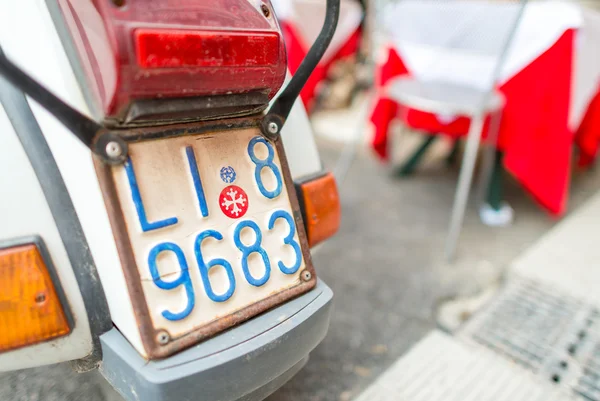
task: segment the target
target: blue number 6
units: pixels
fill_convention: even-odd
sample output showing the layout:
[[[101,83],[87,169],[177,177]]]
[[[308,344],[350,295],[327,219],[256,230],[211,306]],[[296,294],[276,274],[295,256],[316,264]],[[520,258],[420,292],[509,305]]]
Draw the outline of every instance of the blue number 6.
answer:
[[[187,263],[183,252],[180,247],[173,243],[168,242],[166,243],[161,243],[152,248],[148,257],[148,262],[150,271],[153,281],[157,287],[166,290],[171,290],[176,288],[183,284],[187,295],[187,306],[181,313],[174,313],[164,309],[162,316],[168,320],[173,321],[177,321],[183,319],[189,315],[193,309],[195,304],[194,291],[190,277]],[[160,276],[157,265],[157,258],[160,253],[166,251],[172,251],[176,256],[180,266],[181,272],[177,279],[169,282],[163,281]]]
[[[222,234],[214,230],[207,230],[200,233],[195,240],[195,253],[201,276],[207,295],[212,301],[219,302],[227,301],[234,293],[236,285],[235,277],[230,263],[221,258],[211,260],[205,265],[201,251],[202,241],[206,238],[211,237],[221,241],[223,238]],[[216,265],[222,266],[226,271],[229,281],[229,288],[224,294],[220,295],[215,294],[212,288],[209,277],[209,270]]]
[[[271,144],[262,137],[257,136],[250,140],[248,147],[248,154],[250,158],[256,166],[255,171],[255,180],[262,195],[269,199],[273,199],[280,195],[282,188],[282,179],[281,174],[277,166],[273,163],[274,155],[274,150]],[[277,182],[276,188],[272,191],[270,191],[265,188],[261,178],[261,173],[264,167],[269,167],[274,175]],[[257,143],[262,143],[268,148],[268,155],[266,159],[262,160],[257,157],[254,151],[254,148]]]
[[[271,230],[274,226],[277,219],[283,218],[287,222],[290,229],[288,235],[284,239],[284,244],[289,245],[294,249],[296,256],[296,260],[293,266],[289,267],[285,266],[282,261],[278,261],[278,266],[281,271],[286,274],[294,274],[299,268],[301,264],[301,249],[298,243],[294,239],[295,232],[296,230],[294,220],[290,214],[283,210],[278,210],[271,215],[268,225],[268,229]]]
[[[242,259],[242,269],[246,279],[252,286],[262,286],[269,280],[271,267],[269,259],[265,249],[261,247],[262,238],[262,234],[257,224],[252,221],[243,221],[237,225],[234,231],[234,241],[238,249],[243,252]],[[250,273],[248,265],[248,257],[255,252],[261,254],[265,268],[265,272],[262,278],[256,279]],[[255,232],[256,237],[255,241],[252,245],[247,246],[242,243],[240,238],[242,229],[247,227],[251,229]]]

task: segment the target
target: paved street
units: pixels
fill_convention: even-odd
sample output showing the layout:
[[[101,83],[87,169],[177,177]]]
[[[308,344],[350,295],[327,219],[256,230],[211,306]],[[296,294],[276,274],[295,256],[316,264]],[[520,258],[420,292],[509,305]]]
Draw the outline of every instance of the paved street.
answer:
[[[307,366],[289,383],[270,397],[268,401],[338,401],[351,400],[415,342],[435,326],[433,314],[436,303],[451,296],[470,293],[498,279],[504,266],[554,224],[514,183],[507,183],[507,199],[516,211],[516,221],[510,228],[492,229],[481,225],[472,204],[469,209],[459,248],[459,261],[449,266],[444,263],[442,253],[458,170],[446,168],[442,160],[428,164],[413,177],[406,179],[395,178],[368,155],[360,154],[340,189],[343,206],[343,220],[340,234],[315,252],[314,261],[319,274],[332,288],[336,296],[334,313],[328,337],[312,354]],[[121,399],[96,374],[74,375],[66,365],[0,375],[0,401],[62,400],[116,401]],[[600,187],[600,173],[592,172],[573,177],[572,211]],[[321,141],[322,157],[331,168],[339,152],[338,147]]]
[[[314,260],[320,275],[332,288],[335,294],[335,309],[328,337],[313,353],[307,366],[289,383],[272,396],[268,401],[343,401],[352,399],[414,343],[435,326],[433,312],[438,301],[460,294],[469,294],[499,278],[504,266],[535,241],[554,224],[512,181],[506,184],[506,198],[516,211],[516,222],[509,228],[489,228],[481,225],[473,203],[468,211],[460,243],[457,262],[451,266],[444,264],[443,251],[451,205],[459,169],[447,169],[440,159],[430,163],[407,180],[394,178],[387,169],[363,153],[354,164],[340,190],[343,204],[343,220],[340,234],[316,252]],[[574,177],[570,206],[572,211],[599,188],[600,176],[597,172]],[[332,165],[338,152],[335,148],[321,143],[322,154],[327,164]]]

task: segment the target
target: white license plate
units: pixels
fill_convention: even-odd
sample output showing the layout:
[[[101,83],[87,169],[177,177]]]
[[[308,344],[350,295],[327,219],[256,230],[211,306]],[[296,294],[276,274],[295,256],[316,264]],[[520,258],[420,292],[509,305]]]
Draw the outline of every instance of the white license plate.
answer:
[[[242,129],[136,142],[129,145],[129,159],[124,165],[112,167],[112,182],[126,233],[116,234],[125,236],[129,246],[119,252],[130,252],[135,266],[123,266],[136,274],[126,274],[127,281],[139,281],[141,287],[133,285],[132,301],[136,301],[135,289],[141,290],[144,299],[139,300],[137,313],[145,347],[150,356],[165,356],[225,329],[311,288],[315,283],[315,274],[311,265],[298,205],[280,140],[274,144],[262,137],[257,128]]]

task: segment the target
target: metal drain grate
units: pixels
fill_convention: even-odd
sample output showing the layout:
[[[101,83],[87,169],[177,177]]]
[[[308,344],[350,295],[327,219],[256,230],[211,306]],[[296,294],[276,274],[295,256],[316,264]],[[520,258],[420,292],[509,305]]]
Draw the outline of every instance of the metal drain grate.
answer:
[[[562,334],[573,322],[582,306],[580,302],[572,298],[562,297],[551,291],[546,291],[535,283],[528,281],[519,281],[508,285],[502,293],[480,314],[465,328],[465,333],[477,342],[507,356],[516,362],[537,373],[542,367],[547,356],[552,352],[552,348],[558,343]]]
[[[582,374],[577,383],[573,388],[576,393],[588,400],[595,401],[600,400],[600,344],[596,344],[589,356],[582,365]]]
[[[509,282],[501,294],[489,305],[472,319],[459,334],[461,338],[476,342],[506,357],[558,385],[568,386],[578,395],[589,401],[600,401],[600,312],[592,306],[538,282],[520,279]]]

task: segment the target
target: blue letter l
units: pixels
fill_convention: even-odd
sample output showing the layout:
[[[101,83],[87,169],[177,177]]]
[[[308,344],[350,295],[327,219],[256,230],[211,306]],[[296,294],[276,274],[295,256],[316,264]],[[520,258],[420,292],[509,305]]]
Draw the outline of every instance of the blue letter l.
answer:
[[[145,232],[173,225],[177,223],[178,219],[174,217],[154,222],[148,222],[145,211],[132,163],[129,157],[125,163],[125,167],[131,191],[133,203],[134,203],[143,232]]]

